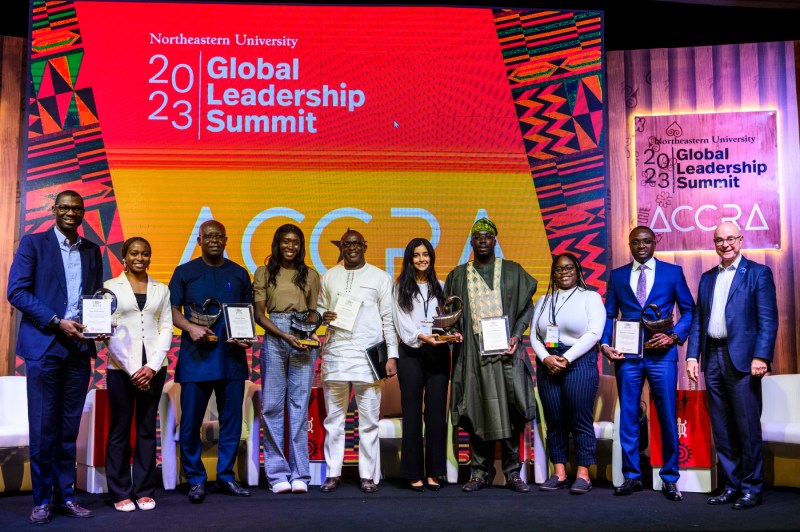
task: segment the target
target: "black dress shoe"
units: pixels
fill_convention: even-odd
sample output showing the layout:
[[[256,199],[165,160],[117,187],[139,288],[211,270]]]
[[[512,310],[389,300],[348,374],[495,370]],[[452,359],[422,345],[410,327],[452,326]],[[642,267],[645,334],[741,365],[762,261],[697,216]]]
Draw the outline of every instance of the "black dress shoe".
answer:
[[[341,483],[341,476],[335,477],[327,477],[324,483],[320,487],[320,492],[330,492],[334,491],[338,489]]]
[[[218,480],[215,484],[215,487],[218,492],[233,496],[244,497],[251,497],[251,492],[240,485],[234,481],[222,482]]]
[[[713,496],[707,499],[707,504],[712,505],[722,505],[729,504],[735,502],[739,498],[739,494],[737,491],[730,489],[725,489],[722,493],[716,496]]]
[[[661,489],[662,493],[668,500],[678,502],[682,500],[682,495],[677,486],[675,482],[664,482]]]
[[[373,493],[378,491],[378,487],[373,481],[372,479],[360,478],[360,488],[362,492],[367,493]]]
[[[74,518],[90,518],[94,516],[93,511],[86,509],[71,501],[66,501],[63,505],[59,505],[54,508],[55,512],[61,515]]]
[[[437,483],[433,483],[427,482],[426,484],[426,488],[431,491],[435,492],[440,490],[442,486],[441,484]]]
[[[419,485],[414,485],[413,483],[409,483],[409,489],[416,492],[424,492],[425,488],[424,484],[420,483]]]
[[[204,500],[206,496],[205,488],[203,483],[191,485],[188,495],[189,501],[194,504],[201,504]]]
[[[754,508],[762,503],[762,498],[760,494],[752,494],[748,493],[739,498],[733,505],[733,509],[741,510],[746,509]]]
[[[530,492],[530,487],[526,482],[522,480],[519,474],[515,474],[510,477],[506,483],[506,487],[516,492],[521,493],[525,493]]]
[[[34,507],[29,518],[30,522],[34,524],[46,524],[50,522],[51,509],[47,503],[43,505]]]
[[[486,486],[486,482],[481,478],[477,477],[473,477],[463,486],[462,491],[467,492],[473,492],[478,491],[482,489]]]
[[[636,479],[626,478],[622,485],[616,488],[615,487],[614,496],[625,496],[630,495],[635,492],[640,492],[644,489],[641,480]]]

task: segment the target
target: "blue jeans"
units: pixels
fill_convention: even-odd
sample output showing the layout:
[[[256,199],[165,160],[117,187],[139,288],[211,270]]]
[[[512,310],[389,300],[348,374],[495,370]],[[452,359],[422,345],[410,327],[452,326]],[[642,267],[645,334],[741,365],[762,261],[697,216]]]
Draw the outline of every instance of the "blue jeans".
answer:
[[[308,408],[313,381],[317,350],[297,351],[284,340],[266,334],[261,354],[262,396],[262,417],[264,428],[263,445],[266,477],[270,487],[280,482],[289,482],[295,480],[310,482],[308,446]],[[270,319],[281,331],[290,332],[291,313],[270,313]],[[288,456],[284,451],[285,425],[285,410],[288,410]]]

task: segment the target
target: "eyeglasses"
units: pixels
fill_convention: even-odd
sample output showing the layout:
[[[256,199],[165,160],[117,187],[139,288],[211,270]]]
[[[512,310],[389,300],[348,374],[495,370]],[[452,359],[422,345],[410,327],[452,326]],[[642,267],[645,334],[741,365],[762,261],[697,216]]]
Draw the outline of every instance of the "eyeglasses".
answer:
[[[554,273],[558,274],[565,273],[571,273],[575,271],[575,266],[573,265],[566,265],[568,266],[559,267],[555,267],[554,269]]]
[[[716,246],[721,246],[724,244],[728,245],[732,245],[736,243],[743,236],[730,236],[724,239],[719,237],[718,238],[714,238],[713,242],[714,242]]]
[[[226,239],[228,237],[224,234],[218,233],[211,233],[207,234],[202,234],[202,239],[206,241],[222,241]]]
[[[363,241],[345,241],[341,242],[341,248],[346,249],[358,249],[363,247],[366,243],[366,241],[362,242]]]
[[[635,239],[630,241],[630,245],[635,246],[642,244],[646,246],[649,246],[655,243],[655,240],[651,239],[646,239],[638,240],[640,239]]]
[[[85,212],[85,208],[80,206],[58,205],[54,205],[55,209],[61,214],[65,214],[71,211],[76,214],[80,215]]]

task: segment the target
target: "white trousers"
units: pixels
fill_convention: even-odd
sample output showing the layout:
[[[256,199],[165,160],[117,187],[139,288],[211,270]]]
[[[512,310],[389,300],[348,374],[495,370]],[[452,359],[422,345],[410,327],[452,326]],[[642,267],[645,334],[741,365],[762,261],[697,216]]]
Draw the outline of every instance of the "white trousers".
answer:
[[[327,411],[324,423],[326,434],[324,451],[329,477],[341,476],[345,445],[345,421],[350,398],[351,384],[354,391],[358,413],[359,453],[359,474],[361,478],[371,479],[378,485],[380,478],[380,448],[378,423],[380,412],[381,390],[380,382],[373,383],[338,381],[323,381],[323,387]]]

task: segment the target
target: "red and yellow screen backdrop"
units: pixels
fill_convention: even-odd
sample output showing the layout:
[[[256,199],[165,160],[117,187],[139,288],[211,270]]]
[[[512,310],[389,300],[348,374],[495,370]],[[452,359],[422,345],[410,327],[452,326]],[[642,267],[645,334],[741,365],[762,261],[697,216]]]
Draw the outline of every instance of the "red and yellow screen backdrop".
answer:
[[[306,234],[308,262],[322,274],[339,261],[338,239],[349,228],[359,230],[368,242],[367,260],[397,276],[404,247],[413,236],[427,237],[436,247],[439,278],[470,257],[469,230],[475,219],[488,215],[499,227],[497,255],[518,261],[546,287],[553,252],[573,251],[582,259],[588,282],[603,293],[606,266],[604,72],[601,12],[439,7],[369,7],[33,0],[22,224],[23,233],[48,230],[54,224],[49,208],[59,190],[76,189],[88,205],[83,230],[86,236],[102,244],[108,277],[120,273],[120,243],[135,234],[149,239],[153,249],[152,276],[166,283],[177,265],[199,255],[195,242],[199,224],[213,217],[226,225],[228,237],[227,256],[253,272],[269,253],[272,234],[280,224],[295,222]],[[103,378],[99,367],[94,384]]]

